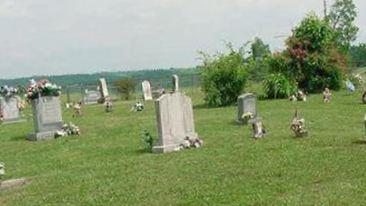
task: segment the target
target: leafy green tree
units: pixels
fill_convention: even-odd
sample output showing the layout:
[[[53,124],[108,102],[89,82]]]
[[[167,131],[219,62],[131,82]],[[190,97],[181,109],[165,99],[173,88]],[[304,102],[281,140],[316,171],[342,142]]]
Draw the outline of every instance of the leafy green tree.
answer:
[[[131,95],[132,94],[134,90],[136,85],[135,81],[131,78],[127,78],[125,79],[121,79],[114,82],[114,84],[117,88],[119,93],[122,94],[123,99],[127,100],[130,99]]]
[[[252,43],[251,46],[251,56],[246,60],[248,64],[248,67],[249,79],[255,81],[259,81],[264,79],[268,73],[268,67],[266,63],[266,59],[271,53],[269,46],[269,45],[264,43],[260,38],[256,37]]]
[[[255,60],[259,60],[264,58],[269,55],[271,53],[269,45],[264,43],[263,40],[258,37],[256,37],[251,45],[251,50],[252,58]]]
[[[214,56],[211,56],[205,53],[201,53],[203,60],[203,65],[199,67],[201,70],[201,83],[202,89],[205,94],[205,99],[209,106],[224,106],[232,104],[236,102],[237,98],[243,90],[247,79],[246,65],[244,63],[244,54],[242,49],[236,50],[229,46],[229,50],[230,50],[228,54],[220,53]]]
[[[347,61],[344,55],[338,51],[335,41],[336,37],[336,32],[331,26],[328,21],[320,18],[314,14],[309,14],[293,31],[293,35],[286,41],[286,50],[270,59],[269,64],[272,73],[281,73],[285,75],[291,83],[294,80],[300,89],[310,92],[318,92],[327,87],[334,90],[340,89],[342,81],[342,75],[345,70]]]
[[[354,66],[359,67],[365,67],[366,65],[366,44],[364,43],[362,43],[358,45],[351,46],[350,51],[350,57],[352,62]]]
[[[330,13],[328,14],[327,18],[331,22],[332,28],[336,30],[338,36],[337,40],[343,51],[347,53],[349,50],[351,43],[356,40],[357,34],[359,29],[354,23],[357,16],[356,6],[352,0],[336,0],[334,4],[331,7]]]
[[[264,86],[265,98],[272,99],[282,98],[286,98],[290,96],[291,94],[295,94],[297,90],[295,83],[288,79],[288,77],[281,73],[274,73],[276,74],[271,74],[267,76],[264,82]]]

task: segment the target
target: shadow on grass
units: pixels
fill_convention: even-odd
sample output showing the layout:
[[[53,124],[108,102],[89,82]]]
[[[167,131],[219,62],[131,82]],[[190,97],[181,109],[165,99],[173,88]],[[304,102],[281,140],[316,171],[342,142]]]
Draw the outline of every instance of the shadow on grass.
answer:
[[[357,140],[352,142],[354,144],[362,145],[366,145],[366,140]]]
[[[247,125],[246,125],[237,121],[237,120],[234,119],[230,121],[229,124],[229,125],[233,126],[242,127],[249,126]]]
[[[25,138],[27,138],[27,135],[17,135],[19,136],[14,136],[9,139],[12,141],[29,141]]]
[[[137,155],[148,154],[154,154],[152,152],[147,149],[140,149],[132,151],[132,153]]]
[[[197,110],[202,109],[214,109],[225,108],[234,106],[235,105],[220,106],[210,106],[207,104],[204,103],[202,104],[193,105],[193,109],[199,109]]]

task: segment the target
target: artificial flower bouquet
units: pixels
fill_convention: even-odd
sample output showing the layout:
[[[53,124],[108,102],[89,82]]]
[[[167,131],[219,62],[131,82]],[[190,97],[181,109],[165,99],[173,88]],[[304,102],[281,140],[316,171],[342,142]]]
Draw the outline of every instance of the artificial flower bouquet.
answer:
[[[18,94],[19,93],[17,88],[13,87],[10,87],[6,85],[5,86],[1,86],[0,89],[0,96],[3,97],[7,98],[12,97]]]
[[[33,100],[43,96],[60,96],[61,94],[61,87],[60,87],[55,84],[50,83],[48,80],[41,80],[36,82],[36,81],[32,79],[28,88],[27,89],[26,97],[28,101]]]

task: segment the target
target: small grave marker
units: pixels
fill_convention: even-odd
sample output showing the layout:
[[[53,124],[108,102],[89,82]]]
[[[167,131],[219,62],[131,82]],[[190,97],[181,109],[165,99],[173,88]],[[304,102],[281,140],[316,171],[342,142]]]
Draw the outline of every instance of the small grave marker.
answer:
[[[246,94],[244,94],[238,97],[238,109],[237,122],[242,124],[246,124],[254,122],[257,117],[257,108],[256,97],[254,94],[248,93]]]

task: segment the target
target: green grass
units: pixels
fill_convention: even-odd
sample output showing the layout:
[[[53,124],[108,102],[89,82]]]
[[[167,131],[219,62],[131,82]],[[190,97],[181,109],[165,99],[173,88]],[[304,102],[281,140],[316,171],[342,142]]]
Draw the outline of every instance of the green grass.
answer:
[[[133,101],[116,103],[114,113],[106,114],[102,105],[84,106],[85,117],[72,120],[70,111],[64,111],[64,119],[75,123],[81,127],[83,134],[79,137],[73,137],[41,142],[29,142],[25,140],[26,134],[32,131],[32,122],[29,115],[26,123],[0,126],[0,161],[5,162],[7,169],[6,179],[25,177],[31,178],[31,183],[22,188],[0,192],[0,205],[149,205],[363,205],[366,201],[366,144],[363,143],[364,135],[363,117],[366,106],[361,104],[361,93],[350,94],[344,91],[335,93],[331,104],[323,104],[321,95],[312,95],[306,103],[301,102],[293,103],[286,100],[266,101],[259,101],[259,110],[269,133],[264,140],[252,140],[250,128],[234,124],[237,107],[207,108],[203,106],[202,95],[197,92],[189,91],[193,98],[196,127],[198,133],[205,142],[204,147],[175,153],[157,155],[144,152],[140,137],[141,129],[147,129],[156,137],[154,106],[152,102],[146,103],[146,110],[142,113],[129,112]],[[292,137],[289,127],[295,108],[299,108],[300,113],[307,121],[310,138],[304,139],[296,139]]]

